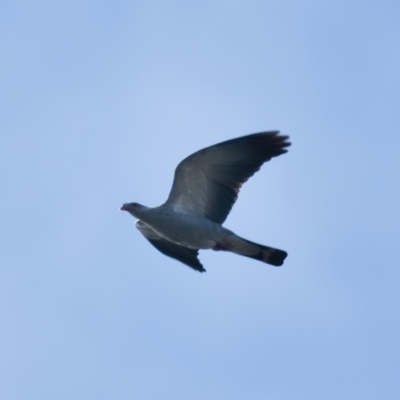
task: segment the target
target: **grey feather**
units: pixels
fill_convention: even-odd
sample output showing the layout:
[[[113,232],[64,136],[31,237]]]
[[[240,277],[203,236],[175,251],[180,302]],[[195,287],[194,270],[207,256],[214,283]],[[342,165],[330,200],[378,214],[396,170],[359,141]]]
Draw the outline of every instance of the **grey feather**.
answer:
[[[279,135],[279,131],[270,131],[244,136],[217,144],[203,149],[187,157],[176,167],[173,185],[166,203],[173,204],[189,212],[197,213],[220,224],[224,222],[237,198],[241,187],[254,173],[258,171],[263,163],[278,155],[288,152],[285,148],[290,145],[287,136]]]
[[[186,247],[173,243],[163,238],[142,221],[138,220],[135,224],[137,228],[150,243],[158,250],[165,255],[178,260],[190,267],[200,272],[204,272],[206,271],[198,259],[198,249],[190,249]]]

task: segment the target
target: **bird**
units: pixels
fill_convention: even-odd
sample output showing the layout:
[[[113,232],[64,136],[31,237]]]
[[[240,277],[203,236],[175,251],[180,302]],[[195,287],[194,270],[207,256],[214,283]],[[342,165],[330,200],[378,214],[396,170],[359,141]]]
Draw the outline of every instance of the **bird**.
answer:
[[[135,226],[146,239],[158,250],[165,255],[171,257],[200,272],[206,271],[198,258],[199,250],[210,249],[230,252],[257,260],[275,266],[281,266],[288,255],[285,251],[255,243],[240,237],[222,225],[226,219],[238,197],[241,186],[260,169],[263,164],[271,159],[287,152],[287,147],[291,145],[289,137],[277,131],[267,131],[247,135],[225,141],[202,149],[192,154],[180,162],[176,168],[172,187],[167,200],[161,205],[154,207],[147,207],[135,202],[123,204],[120,209],[128,212],[137,219]]]

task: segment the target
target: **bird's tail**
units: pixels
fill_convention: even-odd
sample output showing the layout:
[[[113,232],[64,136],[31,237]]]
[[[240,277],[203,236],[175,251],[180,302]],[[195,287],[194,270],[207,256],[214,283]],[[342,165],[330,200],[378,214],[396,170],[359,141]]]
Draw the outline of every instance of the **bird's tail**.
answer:
[[[258,260],[274,266],[281,266],[288,254],[285,251],[255,243],[242,238],[235,235],[234,246],[229,250],[237,254]]]

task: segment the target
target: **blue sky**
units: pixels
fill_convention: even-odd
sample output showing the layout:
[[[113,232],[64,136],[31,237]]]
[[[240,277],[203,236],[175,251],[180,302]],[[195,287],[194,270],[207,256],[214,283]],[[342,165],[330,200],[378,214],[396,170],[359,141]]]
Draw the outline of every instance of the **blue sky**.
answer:
[[[2,185],[0,217],[0,399],[208,399],[303,400],[316,399],[400,399],[400,290],[400,259],[398,251],[400,232],[400,74],[400,5],[394,1],[216,1],[210,2],[158,1],[2,1],[0,8],[1,89],[0,94],[0,178]],[[293,144],[288,153],[266,164],[244,187],[225,225],[247,239],[286,250],[289,255],[282,269],[230,254],[204,251],[199,256],[208,273],[199,274],[154,250],[134,227],[132,218],[118,209],[123,202],[136,201],[148,205],[159,205],[168,194],[176,164],[190,153],[215,143],[252,132],[277,129],[290,136]]]

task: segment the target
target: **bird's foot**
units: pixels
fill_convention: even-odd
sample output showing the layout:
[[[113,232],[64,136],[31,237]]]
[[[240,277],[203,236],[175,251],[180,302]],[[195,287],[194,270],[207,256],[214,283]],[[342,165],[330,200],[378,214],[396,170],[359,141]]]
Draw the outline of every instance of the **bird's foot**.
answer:
[[[213,250],[218,251],[230,251],[232,248],[232,244],[228,241],[218,241],[212,248]]]

